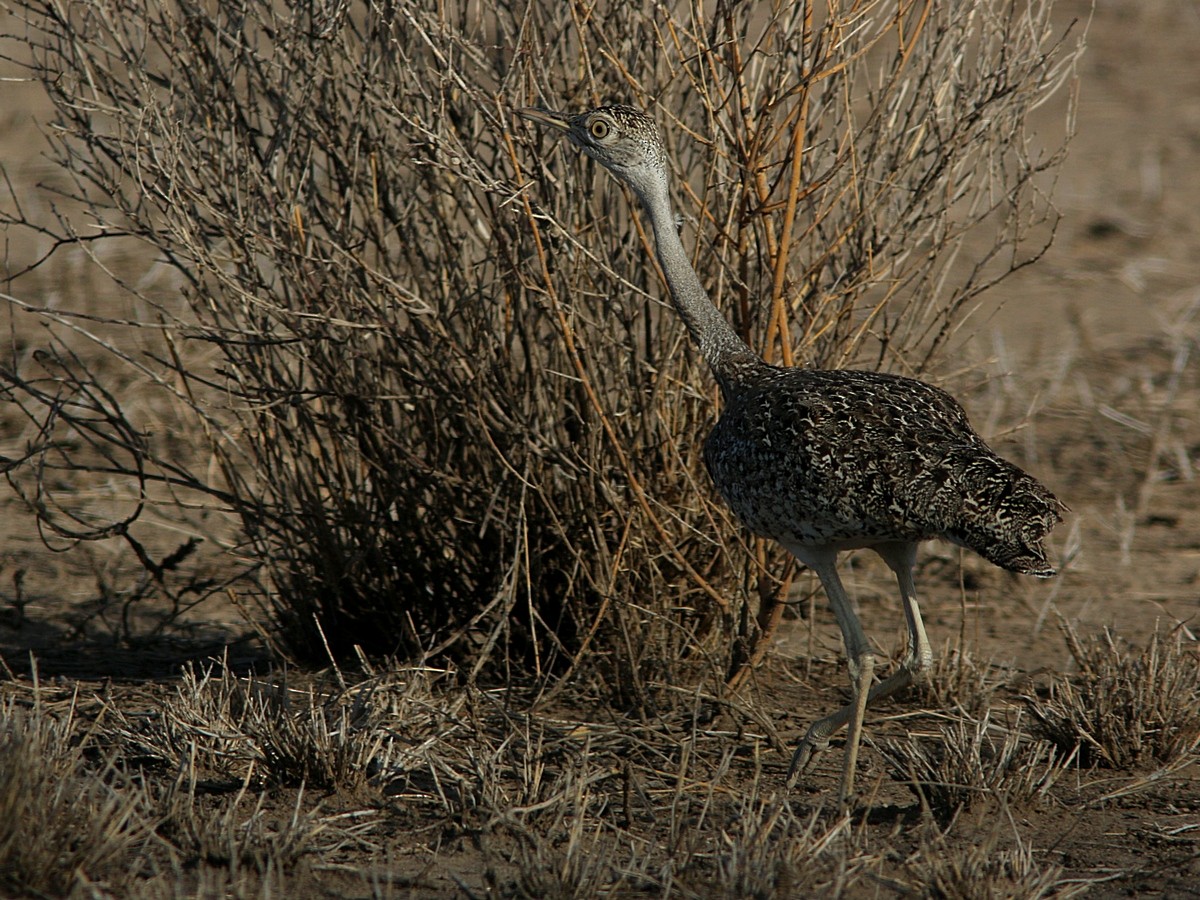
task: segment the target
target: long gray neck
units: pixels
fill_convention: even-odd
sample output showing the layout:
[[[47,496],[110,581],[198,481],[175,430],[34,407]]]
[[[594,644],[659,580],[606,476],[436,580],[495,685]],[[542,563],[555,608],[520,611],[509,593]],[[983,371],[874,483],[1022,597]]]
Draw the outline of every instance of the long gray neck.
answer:
[[[709,297],[690,262],[679,235],[665,183],[658,189],[644,193],[637,191],[649,217],[655,238],[657,256],[669,286],[674,304],[704,358],[711,368],[725,396],[736,388],[741,376],[766,365],[737,334]]]

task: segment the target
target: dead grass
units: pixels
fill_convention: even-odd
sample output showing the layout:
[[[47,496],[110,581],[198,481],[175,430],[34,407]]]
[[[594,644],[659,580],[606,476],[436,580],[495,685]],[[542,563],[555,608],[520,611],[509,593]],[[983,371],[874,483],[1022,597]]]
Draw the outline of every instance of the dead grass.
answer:
[[[246,784],[229,805],[214,810],[197,797],[195,779],[181,779],[166,801],[160,833],[184,859],[202,860],[215,867],[226,869],[235,882],[246,870],[260,877],[274,871],[289,872],[307,855],[323,850],[321,838],[326,830],[325,818],[318,813],[306,810],[305,791],[298,791],[292,813],[267,811],[265,794],[259,793],[246,804]]]
[[[935,654],[934,663],[927,680],[914,687],[918,702],[927,707],[956,712],[970,718],[980,718],[986,714],[1000,685],[989,665],[979,662],[971,652],[948,639]]]
[[[0,888],[10,896],[64,896],[91,891],[119,890],[135,874],[126,867],[151,838],[155,816],[149,797],[131,775],[121,770],[119,757],[107,756],[92,764],[85,757],[97,749],[89,742],[81,742],[74,704],[70,701],[53,716],[43,708],[23,709],[11,696],[0,699],[0,846]]]
[[[1165,777],[1114,786],[1061,759],[1049,743],[1028,732],[1032,716],[1000,720],[997,707],[947,725],[939,711],[937,738],[919,733],[877,745],[896,784],[876,786],[887,797],[852,817],[837,816],[825,791],[783,792],[788,750],[753,728],[752,697],[736,732],[705,725],[697,714],[665,716],[652,724],[558,704],[533,713],[518,693],[464,687],[443,672],[397,665],[356,674],[338,670],[302,681],[293,673],[239,678],[217,663],[185,668],[177,685],[152,695],[137,686],[78,693],[10,682],[5,689],[6,806],[32,810],[3,820],[22,829],[7,841],[9,889],[69,895],[83,874],[63,882],[62,847],[69,847],[88,883],[104,894],[152,897],[298,895],[569,897],[605,896],[748,897],[911,895],[970,898],[1068,896],[1088,879],[1067,878],[1045,843],[1063,826],[1035,826],[1090,798],[1081,810],[1158,790]],[[1200,802],[1185,790],[1176,768],[1172,805]],[[904,808],[902,785],[913,791],[916,801]]]
[[[723,846],[718,852],[715,868],[716,896],[732,898],[745,897],[762,898],[798,896],[840,896],[862,879],[873,858],[848,818],[829,821],[816,812],[805,816],[783,797],[754,791],[745,801],[731,824],[721,829],[720,838]],[[697,883],[696,894],[705,895],[703,889]]]
[[[1200,744],[1200,660],[1195,643],[1181,627],[1165,634],[1155,633],[1143,649],[1131,648],[1106,629],[1100,635],[1083,641],[1069,622],[1061,626],[1079,673],[1054,679],[1045,696],[1026,696],[1027,707],[1039,723],[1041,732],[1065,754],[1078,754],[1081,764],[1124,769],[1148,763],[1169,765],[1194,752]]]
[[[942,835],[934,833],[924,840],[917,853],[905,863],[905,870],[913,880],[913,890],[921,896],[941,900],[1037,900],[1049,897],[1065,898],[1079,892],[1078,886],[1063,885],[1062,869],[1039,861],[1028,845],[1007,849],[999,848],[996,836],[970,847],[950,846]]]
[[[961,719],[949,722],[935,735],[909,736],[906,740],[885,742],[880,749],[895,778],[908,783],[924,807],[943,819],[980,803],[1018,804],[1046,798],[1068,763],[1049,742],[1030,739],[1021,729],[1020,715],[1011,727],[1003,727],[992,721],[990,711],[978,720]]]
[[[285,672],[278,678],[237,677],[224,662],[186,665],[173,693],[154,702],[154,709],[131,715],[118,708],[109,711],[110,733],[119,737],[127,753],[144,765],[172,771],[187,770],[191,779],[215,779],[263,786],[286,786],[354,792],[372,779],[388,779],[415,766],[433,736],[445,740],[454,730],[455,703],[447,706],[431,687],[447,673],[418,667],[385,676],[368,678],[349,687],[339,677],[319,684],[306,676],[303,686],[295,685]]]

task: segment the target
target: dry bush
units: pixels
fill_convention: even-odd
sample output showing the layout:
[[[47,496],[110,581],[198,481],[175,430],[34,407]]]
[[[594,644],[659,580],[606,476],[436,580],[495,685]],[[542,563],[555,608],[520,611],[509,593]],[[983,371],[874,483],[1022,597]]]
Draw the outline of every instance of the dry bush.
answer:
[[[1019,730],[1019,722],[1010,729],[998,729],[986,712],[980,720],[961,720],[948,725],[934,740],[910,736],[904,740],[883,742],[880,750],[894,777],[909,784],[925,808],[943,818],[982,802],[1016,803],[1045,798],[1064,770],[1064,762],[1051,743],[1044,741],[1032,741]]]
[[[1200,653],[1182,628],[1164,635],[1156,633],[1142,650],[1124,645],[1109,631],[1083,641],[1068,622],[1060,626],[1080,672],[1053,680],[1046,696],[1025,696],[1025,700],[1045,736],[1065,753],[1077,753],[1082,764],[1123,769],[1146,763],[1170,765],[1200,748]]]
[[[740,532],[707,487],[697,447],[713,415],[713,389],[669,311],[643,228],[607,177],[511,119],[513,105],[583,106],[614,97],[650,108],[662,123],[699,274],[747,339],[770,359],[926,372],[986,288],[1043,254],[1057,218],[1047,199],[1063,142],[1034,139],[1025,123],[1068,79],[1077,53],[1049,29],[1049,0],[812,4],[618,4],[604,10],[559,3],[229,3],[37,2],[11,4],[27,25],[16,35],[58,111],[47,132],[79,213],[41,226],[48,242],[95,253],[107,234],[133,235],[183,285],[176,294],[152,294],[130,280],[131,311],[97,331],[78,308],[39,311],[55,335],[35,354],[18,342],[0,377],[26,418],[26,449],[5,466],[49,531],[79,539],[127,539],[139,532],[142,497],[231,511],[265,577],[262,589],[286,653],[311,660],[353,653],[456,658],[464,672],[577,673],[617,700],[648,710],[695,665],[720,680],[758,656],[780,608],[782,564],[774,552],[742,553]],[[206,451],[206,465],[183,465],[104,384],[113,363],[138,373],[139,390],[162,392]],[[136,503],[120,516],[38,503],[49,478],[77,484],[88,477],[127,481]],[[18,206],[3,221],[35,227]],[[751,598],[763,603],[759,619],[742,613]]]
[[[136,869],[141,848],[151,837],[155,816],[149,795],[131,778],[123,774],[112,762],[90,765],[85,758],[90,749],[78,738],[73,703],[56,718],[37,705],[31,710],[23,709],[11,696],[0,699],[0,890],[7,896],[65,896],[88,891],[95,897],[107,889],[119,891]]]

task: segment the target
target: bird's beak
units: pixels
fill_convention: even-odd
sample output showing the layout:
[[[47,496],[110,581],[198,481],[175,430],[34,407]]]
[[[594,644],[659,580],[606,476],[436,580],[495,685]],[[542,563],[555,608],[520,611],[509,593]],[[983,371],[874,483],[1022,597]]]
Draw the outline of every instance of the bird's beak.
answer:
[[[516,111],[518,115],[534,122],[548,126],[563,133],[570,132],[569,116],[565,114],[536,108],[521,108]]]

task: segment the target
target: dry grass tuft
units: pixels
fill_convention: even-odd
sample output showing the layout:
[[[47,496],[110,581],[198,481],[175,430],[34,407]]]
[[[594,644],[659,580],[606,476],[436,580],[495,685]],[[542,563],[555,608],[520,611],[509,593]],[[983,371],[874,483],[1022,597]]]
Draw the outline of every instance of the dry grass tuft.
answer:
[[[1077,753],[1081,764],[1123,769],[1146,763],[1171,764],[1194,752],[1200,744],[1200,655],[1194,642],[1186,638],[1182,628],[1164,635],[1157,632],[1141,651],[1123,644],[1106,629],[1101,635],[1082,642],[1071,624],[1063,623],[1061,627],[1079,673],[1052,681],[1046,696],[1025,696],[1026,705],[1038,721],[1042,733],[1065,754]]]
[[[909,783],[924,807],[940,817],[947,817],[982,802],[1013,803],[1045,798],[1063,772],[1064,762],[1051,743],[1029,739],[1015,726],[1004,730],[991,722],[990,712],[978,720],[960,720],[950,724],[934,738],[910,736],[903,741],[886,741],[879,748],[895,778]]]
[[[259,781],[263,784],[296,786],[306,784],[316,787],[355,786],[365,779],[368,765],[379,748],[380,736],[365,726],[366,710],[318,694],[315,689],[290,689],[285,678],[279,683],[233,676],[214,665],[203,667],[187,666],[173,698],[159,704],[157,714],[139,720],[124,733],[140,757],[191,770],[212,778]]]
[[[806,896],[837,896],[859,881],[867,867],[879,859],[859,844],[846,818],[827,823],[818,813],[799,814],[788,799],[763,791],[758,783],[747,787],[740,799],[732,803],[710,784],[697,783],[677,793],[656,827],[626,831],[615,827],[601,811],[605,808],[604,791],[557,808],[571,811],[569,820],[524,833],[513,863],[520,897],[591,897],[602,893],[643,892],[654,895],[679,893],[688,897],[759,898]],[[552,837],[567,831],[566,841]]]
[[[513,879],[516,896],[554,900],[582,900],[603,895],[618,896],[652,884],[648,861],[639,859],[635,839],[628,835],[622,840],[612,834],[604,824],[580,814],[573,817],[564,842],[536,835],[518,840]]]
[[[943,836],[939,834],[923,840],[916,854],[905,862],[905,869],[914,881],[912,888],[922,896],[936,900],[1037,900],[1048,897],[1066,897],[1075,892],[1062,884],[1062,870],[1057,866],[1039,864],[1031,848],[1022,844],[1013,849],[998,849],[996,836],[979,844],[964,847],[948,845]]]
[[[197,802],[194,781],[188,780],[184,790],[171,792],[161,831],[187,859],[201,859],[210,864],[227,868],[235,878],[244,866],[260,875],[274,866],[286,871],[306,853],[312,851],[314,838],[320,830],[319,817],[301,812],[302,792],[298,793],[293,815],[280,818],[269,815],[264,808],[265,795],[260,794],[248,813],[243,808],[244,791],[240,792],[233,803],[215,810]]]
[[[274,872],[291,872],[303,861],[319,855],[335,853],[349,845],[353,845],[377,826],[379,813],[367,810],[351,815],[324,815],[308,801],[303,790],[297,791],[292,806],[279,811],[268,805],[266,792],[247,799],[249,784],[244,784],[231,802],[215,802],[198,794],[196,780],[182,776],[166,797],[159,833],[170,844],[173,856],[187,864],[203,863],[208,866],[226,870],[234,882],[246,875],[259,878]]]
[[[74,703],[56,718],[36,706],[31,710],[21,708],[13,697],[0,699],[0,890],[7,896],[66,896],[89,891],[98,895],[109,889],[117,891],[134,872],[139,849],[151,838],[155,816],[148,794],[118,767],[116,758],[92,765],[85,758],[91,748],[77,740]]]
[[[849,819],[842,818],[828,824],[818,814],[800,815],[787,800],[769,794],[747,797],[730,823],[720,830],[721,845],[716,854],[714,883],[720,886],[707,896],[731,898],[781,898],[799,896],[838,896],[861,878],[871,856],[856,845]]]
[[[980,663],[969,651],[947,640],[939,652],[935,653],[934,662],[928,680],[914,686],[920,705],[943,711],[954,710],[971,719],[978,719],[985,715],[999,686],[988,665]]]
[[[187,665],[173,695],[158,702],[153,713],[130,716],[113,709],[115,728],[129,753],[146,765],[159,765],[174,770],[185,769],[202,778],[262,784],[355,790],[404,753],[392,746],[398,732],[410,741],[432,729],[438,729],[451,712],[432,703],[431,684],[437,674],[421,668],[400,670],[386,677],[373,678],[348,689],[291,686],[286,675],[278,681],[236,677],[221,665]]]

